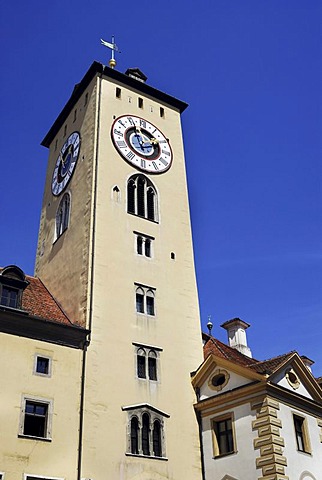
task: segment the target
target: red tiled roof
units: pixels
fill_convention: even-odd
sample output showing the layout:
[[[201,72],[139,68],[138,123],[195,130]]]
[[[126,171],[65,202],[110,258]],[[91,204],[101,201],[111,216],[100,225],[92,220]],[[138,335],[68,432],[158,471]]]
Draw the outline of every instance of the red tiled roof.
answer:
[[[39,278],[28,276],[26,276],[26,280],[28,280],[29,284],[24,291],[22,297],[22,309],[25,310],[30,314],[44,319],[69,325],[72,323],[56,301]]]
[[[258,362],[255,359],[248,357],[237,350],[223,343],[217,339],[206,334],[204,334],[204,339],[208,339],[204,347],[204,358],[208,358],[209,354],[213,354],[222,358],[229,360],[242,366],[249,366],[255,362]]]
[[[204,356],[205,360],[210,354],[212,354],[225,359],[242,366],[250,368],[260,374],[271,374],[283,363],[291,356],[295,353],[294,351],[262,361],[251,358],[243,354],[237,350],[223,343],[217,339],[206,334],[203,334],[203,337],[206,342],[204,346]]]

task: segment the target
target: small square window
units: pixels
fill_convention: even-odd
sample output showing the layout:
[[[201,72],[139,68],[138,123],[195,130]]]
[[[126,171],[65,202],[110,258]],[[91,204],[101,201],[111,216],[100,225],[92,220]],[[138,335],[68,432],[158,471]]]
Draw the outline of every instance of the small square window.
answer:
[[[35,363],[35,373],[40,375],[49,376],[51,372],[51,360],[49,357],[45,357],[37,355],[36,354]]]
[[[17,308],[18,306],[19,294],[19,290],[10,287],[4,286],[2,287],[0,303],[1,305],[13,308]]]

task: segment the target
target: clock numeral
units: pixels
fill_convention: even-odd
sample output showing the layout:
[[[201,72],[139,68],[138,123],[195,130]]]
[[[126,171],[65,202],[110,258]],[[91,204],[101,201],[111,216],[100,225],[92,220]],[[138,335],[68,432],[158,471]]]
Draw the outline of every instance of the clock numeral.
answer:
[[[118,141],[116,142],[119,148],[126,148],[127,146],[125,142],[126,141]]]
[[[114,129],[114,134],[121,136],[123,135],[122,132],[118,131],[120,130]]]
[[[162,154],[169,156],[170,156],[170,152],[166,151],[167,150],[162,150]]]
[[[167,140],[159,140],[159,143],[167,143]]]
[[[133,117],[127,117],[128,122],[132,125],[134,126],[135,124],[133,119],[131,118]]]
[[[156,171],[158,170],[158,166],[157,166],[156,162],[152,161],[153,166]]]
[[[146,128],[146,121],[142,119],[140,119],[140,126],[144,128]]]
[[[126,156],[129,160],[132,160],[135,156],[133,152],[129,151]]]
[[[123,120],[118,120],[118,124],[119,122],[121,126],[122,124],[123,128],[126,128],[126,125],[121,121]]]
[[[159,160],[164,166],[168,166],[168,161],[167,160],[162,158],[161,156],[159,159]]]
[[[150,133],[154,134],[157,130],[156,128]]]
[[[146,168],[146,161],[143,159],[141,159],[141,168]]]

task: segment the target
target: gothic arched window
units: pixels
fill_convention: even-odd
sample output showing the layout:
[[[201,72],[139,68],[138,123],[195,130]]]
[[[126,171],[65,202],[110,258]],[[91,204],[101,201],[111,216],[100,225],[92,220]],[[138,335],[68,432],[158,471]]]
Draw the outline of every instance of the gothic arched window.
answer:
[[[161,426],[159,420],[155,420],[153,424],[153,455],[157,457],[161,457],[162,455],[162,451],[161,432]]]
[[[56,224],[55,239],[58,239],[67,228],[68,228],[70,211],[70,195],[67,193],[65,193],[62,198],[58,207],[56,215]]]
[[[142,451],[143,455],[145,455],[149,456],[150,454],[150,419],[148,414],[144,413],[142,417]]]
[[[132,417],[131,422],[131,453],[134,454],[138,454],[139,452],[139,425],[138,418],[136,417]]]
[[[135,174],[129,180],[127,186],[127,212],[152,221],[158,221],[157,214],[157,195],[156,190],[152,182],[148,178],[141,174]]]

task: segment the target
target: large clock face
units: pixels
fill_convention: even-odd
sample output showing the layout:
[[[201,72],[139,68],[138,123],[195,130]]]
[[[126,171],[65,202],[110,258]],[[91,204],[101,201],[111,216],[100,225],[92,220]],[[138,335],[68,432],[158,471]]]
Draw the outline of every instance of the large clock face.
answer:
[[[172,151],[169,142],[165,137],[161,131],[148,121],[136,116],[130,115],[125,115],[116,119],[113,123],[111,133],[112,139],[117,150],[125,160],[137,168],[145,171],[149,173],[161,173],[167,170],[171,166],[172,158]]]
[[[52,191],[53,195],[58,196],[64,189],[67,185],[72,175],[76,165],[79,156],[80,144],[80,136],[78,132],[73,132],[68,138],[62,147],[58,156],[55,166],[52,179]]]

